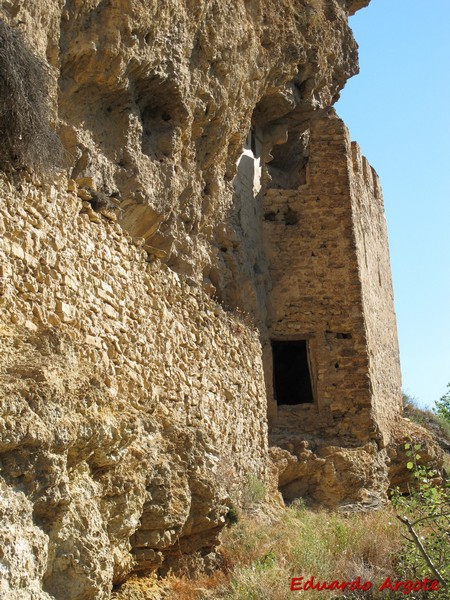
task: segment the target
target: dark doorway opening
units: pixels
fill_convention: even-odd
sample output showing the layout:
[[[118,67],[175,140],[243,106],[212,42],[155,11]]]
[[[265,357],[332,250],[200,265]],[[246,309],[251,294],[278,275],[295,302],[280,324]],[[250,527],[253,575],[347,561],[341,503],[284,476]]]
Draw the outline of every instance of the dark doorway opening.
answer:
[[[300,340],[296,341],[272,341],[274,385],[274,394],[278,405],[292,405],[310,403],[314,402],[308,356],[307,340]]]

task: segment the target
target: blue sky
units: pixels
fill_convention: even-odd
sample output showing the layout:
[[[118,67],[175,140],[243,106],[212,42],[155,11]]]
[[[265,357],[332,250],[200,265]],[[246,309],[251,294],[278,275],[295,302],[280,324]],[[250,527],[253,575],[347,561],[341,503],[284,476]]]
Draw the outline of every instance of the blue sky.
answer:
[[[379,174],[383,189],[389,237],[404,389],[422,405],[430,406],[445,393],[450,377],[450,106],[450,0],[372,0],[371,4],[350,18],[350,24],[360,48],[360,73],[348,82],[336,107],[338,113],[346,123],[353,139],[359,142],[362,151]]]

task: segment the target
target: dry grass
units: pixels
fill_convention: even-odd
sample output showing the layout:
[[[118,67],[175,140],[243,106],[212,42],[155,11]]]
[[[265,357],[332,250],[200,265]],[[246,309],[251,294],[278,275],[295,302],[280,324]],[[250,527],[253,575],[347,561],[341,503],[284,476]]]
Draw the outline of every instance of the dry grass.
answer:
[[[403,396],[404,416],[416,423],[429,430],[432,435],[443,438],[448,443],[450,443],[450,423],[443,417],[427,409],[423,409],[419,407],[415,399],[404,393]]]
[[[20,34],[0,19],[0,135],[1,139],[0,154],[0,169],[10,172],[27,168],[30,172],[45,173],[54,167],[63,165],[63,149],[60,141],[49,125],[50,113],[48,100],[50,81],[50,74],[48,66],[32,52]]]
[[[400,525],[390,509],[370,513],[347,516],[323,511],[315,512],[306,509],[298,504],[284,510],[276,522],[264,524],[248,517],[243,517],[239,523],[225,532],[221,549],[227,568],[211,577],[201,576],[193,579],[171,577],[168,582],[174,597],[183,600],[282,600],[293,597],[293,592],[289,589],[291,577],[304,577],[305,581],[313,574],[316,581],[352,581],[359,576],[362,581],[372,581],[374,589],[388,576],[395,577],[395,558],[401,548]],[[334,598],[358,598],[349,592],[336,597],[336,592],[320,591],[320,599],[327,600]],[[318,591],[301,592],[301,598],[317,598]],[[366,600],[384,597],[371,592],[361,592]]]
[[[170,588],[169,598],[184,600],[197,600],[201,598],[216,598],[216,592],[228,584],[228,577],[224,571],[220,571],[210,576],[203,575],[193,579],[169,576],[167,582]]]

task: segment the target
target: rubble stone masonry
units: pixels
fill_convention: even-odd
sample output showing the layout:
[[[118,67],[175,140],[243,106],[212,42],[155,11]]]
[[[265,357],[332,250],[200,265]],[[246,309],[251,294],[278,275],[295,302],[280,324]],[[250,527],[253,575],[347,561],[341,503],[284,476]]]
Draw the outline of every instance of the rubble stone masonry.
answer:
[[[107,581],[119,581],[131,569],[157,568],[174,554],[213,547],[230,506],[228,494],[244,488],[249,477],[267,480],[267,442],[266,405],[259,336],[228,313],[195,286],[157,262],[149,263],[146,251],[135,245],[119,225],[102,218],[92,223],[77,196],[59,185],[41,188],[23,182],[18,189],[3,177],[0,182],[0,234],[2,401],[0,457],[8,488],[10,508],[3,513],[3,526],[13,518],[3,543],[12,565],[9,580],[14,589],[14,568],[19,572],[30,559],[36,563],[36,582],[44,576],[45,589],[59,598],[72,598],[67,587],[72,580],[90,597],[107,597]],[[36,548],[15,553],[12,530],[19,536],[36,537]],[[79,545],[78,558],[67,564],[66,534]],[[28,505],[29,519],[22,528],[12,507]]]

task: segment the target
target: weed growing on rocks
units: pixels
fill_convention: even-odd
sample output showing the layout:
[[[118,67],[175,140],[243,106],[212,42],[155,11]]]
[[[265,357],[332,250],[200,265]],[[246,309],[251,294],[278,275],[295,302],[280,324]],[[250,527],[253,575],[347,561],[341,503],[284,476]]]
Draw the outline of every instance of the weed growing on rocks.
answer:
[[[20,34],[0,19],[0,137],[2,142],[0,146],[0,168],[7,172],[25,169],[33,173],[45,173],[55,167],[62,166],[63,158],[63,149],[59,138],[49,125],[50,113],[48,98],[50,82],[50,72],[46,63],[35,55]]]

